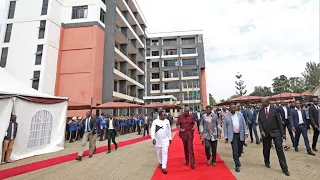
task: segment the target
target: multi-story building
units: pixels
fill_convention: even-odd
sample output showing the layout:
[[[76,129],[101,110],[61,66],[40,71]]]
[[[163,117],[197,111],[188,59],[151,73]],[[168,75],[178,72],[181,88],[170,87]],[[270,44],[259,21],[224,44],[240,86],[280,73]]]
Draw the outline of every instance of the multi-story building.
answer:
[[[96,105],[110,101],[125,101],[143,104],[145,80],[145,62],[146,21],[136,1],[131,0],[37,0],[6,0],[4,16],[0,37],[1,57],[0,65],[8,73],[20,81],[42,92],[54,95],[69,97],[71,101],[83,104],[91,104]],[[81,111],[68,113],[70,115],[84,115]]]
[[[147,81],[146,90],[148,96],[173,95],[177,98],[177,104],[183,105],[187,105],[195,110],[196,109],[201,109],[207,105],[206,80],[205,75],[205,63],[203,39],[202,31],[183,31],[179,32],[157,33],[148,33],[146,56],[147,61],[146,70],[146,75]]]

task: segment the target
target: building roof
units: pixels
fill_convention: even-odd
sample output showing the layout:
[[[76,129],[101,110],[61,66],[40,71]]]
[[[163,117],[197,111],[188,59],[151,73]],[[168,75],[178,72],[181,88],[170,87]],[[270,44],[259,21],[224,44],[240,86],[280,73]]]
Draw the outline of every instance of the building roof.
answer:
[[[190,30],[186,31],[179,31],[165,32],[161,32],[151,33],[147,32],[147,36],[148,38],[165,37],[170,37],[181,36],[196,35],[203,34],[203,30]]]
[[[171,99],[175,101],[177,101],[177,98],[175,96],[171,95],[165,95],[161,96],[145,96],[144,95],[143,100],[151,100],[166,99]]]
[[[320,84],[310,93],[313,95],[314,95],[316,91],[320,88]]]

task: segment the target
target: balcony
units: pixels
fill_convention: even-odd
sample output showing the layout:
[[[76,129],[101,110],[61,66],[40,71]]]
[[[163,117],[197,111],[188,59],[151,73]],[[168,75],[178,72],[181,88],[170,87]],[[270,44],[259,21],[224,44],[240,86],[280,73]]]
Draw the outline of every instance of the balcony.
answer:
[[[121,80],[126,80],[129,86],[130,85],[136,85],[138,88],[143,89],[144,89],[144,86],[138,82],[137,83],[136,79],[133,79],[127,75],[121,72],[116,69],[114,69],[114,76],[115,74],[114,78],[116,81]]]
[[[141,69],[133,62],[125,55],[118,49],[116,47],[114,48],[115,54],[115,59],[119,62],[121,62],[126,61],[128,64],[128,68],[131,69],[136,69],[137,71],[137,75],[144,75],[144,71]]]
[[[144,102],[145,101],[139,98],[134,97],[129,95],[124,94],[119,92],[113,91],[113,99],[114,101],[123,100],[127,100],[129,102],[133,102],[133,100],[138,103],[143,104]]]

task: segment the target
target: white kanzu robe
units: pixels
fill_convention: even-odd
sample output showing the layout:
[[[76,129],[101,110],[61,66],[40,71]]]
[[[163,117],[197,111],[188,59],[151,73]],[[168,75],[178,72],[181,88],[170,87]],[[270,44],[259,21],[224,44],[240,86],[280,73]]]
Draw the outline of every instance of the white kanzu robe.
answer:
[[[171,136],[171,132],[170,121],[167,119],[163,120],[157,119],[153,121],[151,128],[151,138],[156,140],[156,146],[155,144],[157,154],[158,156],[159,163],[162,165],[162,169],[166,169],[167,162],[168,158],[168,147],[170,144]]]

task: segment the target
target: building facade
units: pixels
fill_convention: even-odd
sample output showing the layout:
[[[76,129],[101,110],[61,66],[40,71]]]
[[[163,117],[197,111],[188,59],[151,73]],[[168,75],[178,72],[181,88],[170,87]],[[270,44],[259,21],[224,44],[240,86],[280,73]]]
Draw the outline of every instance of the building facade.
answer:
[[[3,24],[0,35],[1,41],[1,60],[0,65],[8,73],[20,81],[42,92],[53,95],[69,97],[71,101],[83,104],[89,104],[98,105],[110,101],[123,101],[143,104],[145,80],[145,63],[146,21],[136,1],[132,0],[22,0],[18,1],[6,0]],[[81,111],[69,112],[69,115],[84,115]],[[126,110],[119,113],[127,113]]]
[[[206,81],[205,72],[205,61],[204,50],[203,35],[202,31],[180,31],[182,32],[152,33],[148,34],[146,54],[147,63],[146,68],[146,77],[147,81],[146,90],[148,96],[174,95],[177,99],[177,104],[183,106],[187,105],[194,110],[201,109],[207,105]]]

